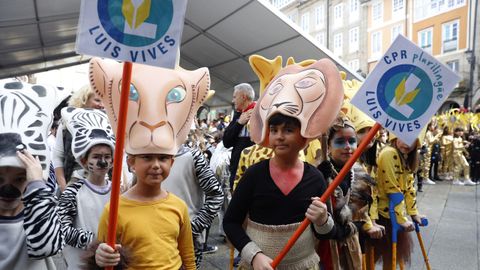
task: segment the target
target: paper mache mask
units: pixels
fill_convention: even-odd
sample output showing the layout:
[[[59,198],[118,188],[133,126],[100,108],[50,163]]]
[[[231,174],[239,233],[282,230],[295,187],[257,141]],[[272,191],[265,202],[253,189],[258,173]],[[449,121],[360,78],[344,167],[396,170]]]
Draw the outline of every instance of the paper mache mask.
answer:
[[[328,59],[322,59],[311,64],[304,66],[297,64],[288,65],[279,71],[267,86],[264,92],[258,101],[250,120],[251,137],[254,142],[263,146],[268,146],[269,134],[268,121],[271,116],[278,113],[297,118],[301,124],[301,134],[304,138],[311,139],[317,138],[323,133],[327,131],[330,125],[337,115],[340,109],[343,98],[343,88],[338,69],[332,61]]]
[[[106,114],[103,110],[67,107],[62,109],[61,114],[67,128],[72,135],[72,143],[71,150],[73,155],[79,164],[83,164],[80,161],[91,148],[96,145],[103,144],[107,145],[112,148],[112,155],[115,147],[115,138],[108,118]]]
[[[205,99],[210,86],[210,76],[207,68],[201,68],[191,71],[182,69],[174,70],[133,63],[126,128],[125,149],[128,154],[165,154],[174,155],[180,145],[184,142],[189,131],[196,111]],[[96,93],[102,97],[110,122],[115,132],[118,118],[123,64],[112,60],[105,60],[93,57],[90,63],[90,78],[91,84]]]
[[[17,157],[16,150],[26,149],[34,156],[38,156],[43,170],[43,175],[44,179],[48,178],[50,159],[50,151],[47,145],[47,139],[53,120],[53,111],[67,94],[62,88],[42,85],[36,85],[15,81],[0,81],[0,107],[1,111],[0,132],[0,166],[8,166],[24,168],[24,163]]]

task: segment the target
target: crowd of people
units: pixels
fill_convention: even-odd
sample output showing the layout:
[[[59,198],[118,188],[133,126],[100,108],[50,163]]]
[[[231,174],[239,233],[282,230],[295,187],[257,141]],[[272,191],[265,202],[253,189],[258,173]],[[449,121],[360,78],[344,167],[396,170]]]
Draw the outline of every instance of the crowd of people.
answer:
[[[222,114],[213,120],[195,118],[201,98],[185,105],[180,93],[168,94],[166,105],[178,103],[191,113],[183,119],[176,113],[160,113],[161,121],[133,111],[135,119],[128,121],[126,151],[122,175],[115,248],[107,245],[109,202],[112,189],[112,169],[114,160],[116,116],[109,100],[118,92],[114,88],[106,89],[92,81],[66,98],[57,93],[61,90],[15,81],[2,83],[0,101],[3,118],[0,136],[0,223],[0,269],[56,269],[51,256],[60,253],[69,269],[93,269],[110,266],[120,269],[199,269],[204,254],[217,251],[217,247],[208,244],[209,229],[217,215],[220,221],[220,233],[239,253],[234,263],[241,269],[272,269],[271,262],[306,216],[311,224],[276,269],[371,269],[381,259],[384,269],[390,269],[392,254],[391,244],[392,223],[400,224],[397,257],[398,264],[409,264],[412,250],[411,230],[425,218],[417,208],[416,197],[425,184],[434,184],[438,181],[452,181],[453,185],[476,186],[480,181],[480,134],[471,120],[460,125],[459,117],[477,117],[473,113],[453,111],[435,116],[412,146],[381,128],[325,204],[319,200],[374,125],[373,121],[351,105],[341,89],[351,86],[332,63],[318,61],[300,65],[290,64],[276,74],[257,100],[252,86],[247,83],[237,84],[233,90],[233,116]],[[402,195],[402,201],[391,209],[390,196],[396,192]],[[171,125],[172,137],[155,130]],[[97,59],[103,73],[114,67]],[[130,92],[130,102],[137,102],[142,92]],[[321,83],[326,84],[323,90],[313,89]],[[315,98],[317,90],[327,92]],[[185,126],[192,127],[182,136]],[[328,109],[320,109],[327,101]],[[207,71],[197,84],[201,85]],[[47,97],[51,103],[41,103]],[[208,91],[208,82],[203,91]]]

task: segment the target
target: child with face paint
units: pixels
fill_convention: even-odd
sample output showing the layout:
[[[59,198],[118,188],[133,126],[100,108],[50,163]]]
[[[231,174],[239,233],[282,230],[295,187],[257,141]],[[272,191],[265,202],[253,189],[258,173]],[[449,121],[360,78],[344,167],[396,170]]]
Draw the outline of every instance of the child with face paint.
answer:
[[[3,119],[0,123],[0,244],[0,269],[25,270],[47,270],[56,269],[51,257],[60,251],[64,242],[60,224],[56,210],[56,198],[46,183],[48,165],[50,160],[46,142],[46,138],[52,118],[53,109],[55,105],[54,89],[38,85],[34,86],[19,82],[0,84],[0,109]],[[41,89],[41,95],[33,89]]]
[[[62,110],[62,116],[66,123],[66,127],[73,136],[72,141],[72,154],[87,174],[86,178],[70,183],[60,197],[58,208],[66,243],[63,253],[68,269],[80,269],[82,264],[82,256],[86,248],[93,242],[103,208],[110,198],[111,182],[106,177],[112,166],[115,140],[105,112],[97,110],[88,110],[68,107]],[[88,118],[93,121],[83,121]]]
[[[1,161],[4,157],[0,158],[0,237],[2,241],[0,249],[0,269],[24,269],[28,270],[45,269],[55,269],[53,262],[49,257],[55,254],[61,249],[63,242],[59,222],[55,210],[56,201],[42,177],[42,168],[37,157],[33,157],[27,150],[16,152],[16,157],[21,161],[22,165],[18,166],[8,165],[3,165]],[[48,226],[48,231],[41,234],[37,231]]]
[[[353,167],[346,175],[329,201],[329,210],[333,215],[335,223],[337,223],[345,229],[345,233],[337,236],[331,243],[324,241],[320,241],[317,251],[322,259],[321,264],[326,269],[334,269],[336,265],[340,265],[342,269],[357,269],[361,264],[361,250],[358,232],[362,231],[362,225],[370,221],[367,214],[361,214],[367,201],[371,201],[371,190],[368,183],[364,186],[364,190],[357,189],[355,195],[364,194],[358,197],[366,201],[362,202],[358,201],[354,204],[350,199],[355,175]],[[340,114],[334,122],[327,135],[327,144],[328,158],[317,167],[324,175],[328,182],[332,182],[338,173],[353,154],[357,147],[357,135],[353,123],[345,115]]]

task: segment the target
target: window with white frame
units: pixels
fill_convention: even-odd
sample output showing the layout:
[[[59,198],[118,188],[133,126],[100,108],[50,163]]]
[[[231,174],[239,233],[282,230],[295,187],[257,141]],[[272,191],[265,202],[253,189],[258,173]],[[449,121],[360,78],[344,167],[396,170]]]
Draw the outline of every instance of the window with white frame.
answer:
[[[433,28],[431,27],[418,32],[418,44],[421,48],[430,53],[432,53],[432,44],[433,32]]]
[[[417,0],[413,2],[414,6],[414,21],[418,21],[430,17],[435,16],[439,14],[444,13],[450,10],[458,8],[464,6],[467,2],[464,0]]]
[[[381,22],[383,19],[383,2],[378,1],[372,5],[372,21],[375,23]]]
[[[349,15],[348,15],[350,23],[351,22],[353,22],[359,19],[359,0],[350,0],[349,3]]]
[[[393,6],[392,10],[394,13],[399,11],[403,9],[404,7],[404,0],[392,0],[393,4]]]
[[[359,63],[359,59],[356,59],[349,61],[348,64],[351,69],[352,70],[356,72],[357,71],[360,69]]]
[[[320,32],[316,34],[315,37],[316,40],[320,45],[325,46],[325,34],[324,32]]]
[[[445,22],[442,26],[442,52],[444,53],[454,51],[458,49],[458,38],[459,22],[460,21],[457,20],[446,23]]]
[[[382,47],[382,33],[380,32],[375,32],[371,34],[371,50],[372,56],[377,56],[381,53]]]
[[[459,60],[454,60],[446,62],[447,66],[453,71],[456,73],[460,72],[459,71]]]
[[[338,27],[343,25],[343,4],[341,3],[334,6],[334,19],[333,23],[335,27]]]
[[[318,29],[322,28],[324,25],[324,6],[323,5],[319,5],[314,8],[315,19],[315,27]]]
[[[334,35],[334,53],[337,55],[341,56],[343,52],[343,34],[341,33],[339,33]]]
[[[310,29],[309,20],[309,12],[305,12],[307,13],[304,13],[301,17],[300,25],[303,30],[308,33]]]
[[[396,25],[392,27],[391,32],[391,41],[393,42],[398,35],[403,34],[403,25]]]
[[[354,52],[359,50],[359,27],[356,27],[349,30],[349,52]]]

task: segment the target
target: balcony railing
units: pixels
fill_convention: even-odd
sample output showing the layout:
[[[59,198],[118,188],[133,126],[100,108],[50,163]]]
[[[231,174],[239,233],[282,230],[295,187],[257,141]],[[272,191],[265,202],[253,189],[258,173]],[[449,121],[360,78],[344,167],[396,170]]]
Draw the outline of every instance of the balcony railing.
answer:
[[[455,37],[455,39],[444,40],[443,43],[443,51],[444,53],[453,51],[457,50],[457,45],[458,41]]]

